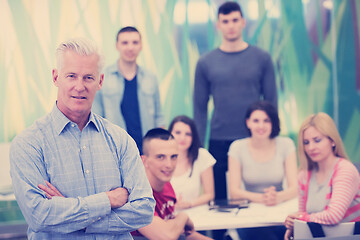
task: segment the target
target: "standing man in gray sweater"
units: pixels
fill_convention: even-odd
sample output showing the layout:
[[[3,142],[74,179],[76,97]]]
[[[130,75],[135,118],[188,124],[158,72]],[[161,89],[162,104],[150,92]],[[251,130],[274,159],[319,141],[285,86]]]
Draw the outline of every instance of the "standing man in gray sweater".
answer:
[[[277,107],[277,95],[276,84],[273,65],[271,57],[268,53],[254,46],[250,45],[243,40],[242,33],[246,23],[242,13],[241,7],[235,2],[226,2],[219,7],[218,12],[217,28],[222,34],[222,42],[219,48],[215,49],[201,57],[197,64],[195,75],[194,98],[194,118],[198,128],[202,142],[204,144],[207,124],[208,108],[209,97],[213,96],[214,108],[212,116],[210,130],[209,152],[216,158],[217,162],[214,167],[215,193],[215,199],[226,199],[226,179],[225,174],[227,170],[227,154],[229,146],[234,140],[247,137],[248,133],[245,123],[245,112],[250,104],[261,99],[267,100]]]

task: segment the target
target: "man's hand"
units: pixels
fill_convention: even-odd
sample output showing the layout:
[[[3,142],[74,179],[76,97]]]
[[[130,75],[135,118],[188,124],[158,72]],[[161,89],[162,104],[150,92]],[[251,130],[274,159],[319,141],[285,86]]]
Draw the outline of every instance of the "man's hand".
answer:
[[[194,229],[194,225],[190,218],[189,217],[184,227],[184,232],[186,236],[190,235],[191,234],[195,231]]]
[[[176,209],[179,210],[191,208],[191,204],[192,203],[188,202],[182,200],[182,195],[180,195],[177,199],[175,206]]]
[[[64,197],[52,184],[47,181],[45,181],[47,186],[43,185],[44,184],[39,184],[38,187],[45,192],[46,195],[48,199],[52,199],[52,197],[56,196],[60,197]]]
[[[111,207],[112,208],[117,208],[122,207],[126,202],[127,204],[129,194],[127,189],[125,188],[120,187],[113,190],[106,192],[107,195],[110,201]]]

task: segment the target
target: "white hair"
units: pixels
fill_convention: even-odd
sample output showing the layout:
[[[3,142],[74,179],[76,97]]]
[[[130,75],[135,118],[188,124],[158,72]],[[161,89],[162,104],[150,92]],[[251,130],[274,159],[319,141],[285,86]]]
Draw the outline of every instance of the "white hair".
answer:
[[[61,43],[56,50],[56,56],[57,66],[59,70],[62,66],[63,58],[64,53],[69,50],[73,51],[82,56],[89,56],[95,54],[99,57],[98,65],[98,69],[99,73],[101,72],[105,62],[104,57],[100,52],[100,51],[96,44],[92,41],[88,39],[84,38],[73,38],[75,39],[70,39]]]

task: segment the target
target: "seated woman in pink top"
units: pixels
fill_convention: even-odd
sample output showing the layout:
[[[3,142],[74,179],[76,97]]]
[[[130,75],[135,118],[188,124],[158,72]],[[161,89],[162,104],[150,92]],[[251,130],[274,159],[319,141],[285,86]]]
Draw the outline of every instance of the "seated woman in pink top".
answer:
[[[300,129],[298,137],[298,151],[300,163],[300,172],[298,177],[299,193],[299,211],[288,216],[285,221],[286,230],[285,239],[289,239],[293,234],[294,219],[297,219],[309,222],[314,222],[326,225],[333,225],[343,222],[360,221],[360,179],[359,174],[355,166],[349,161],[340,136],[338,132],[335,124],[331,117],[324,113],[318,113],[308,117],[303,123]]]

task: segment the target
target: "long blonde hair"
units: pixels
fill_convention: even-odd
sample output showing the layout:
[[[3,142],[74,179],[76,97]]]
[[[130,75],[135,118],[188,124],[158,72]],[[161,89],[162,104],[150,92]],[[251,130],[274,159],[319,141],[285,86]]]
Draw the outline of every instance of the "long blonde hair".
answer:
[[[332,118],[327,114],[322,112],[318,112],[320,113],[310,115],[305,119],[300,128],[298,136],[298,153],[300,164],[300,170],[311,170],[318,167],[317,163],[313,162],[309,156],[305,153],[303,139],[303,135],[305,130],[311,126],[315,128],[322,134],[327,137],[334,142],[335,146],[333,148],[333,152],[335,156],[343,158],[348,159],[348,156],[346,152],[342,141],[336,126]]]

